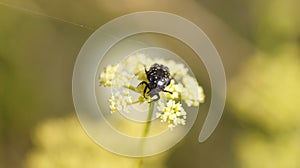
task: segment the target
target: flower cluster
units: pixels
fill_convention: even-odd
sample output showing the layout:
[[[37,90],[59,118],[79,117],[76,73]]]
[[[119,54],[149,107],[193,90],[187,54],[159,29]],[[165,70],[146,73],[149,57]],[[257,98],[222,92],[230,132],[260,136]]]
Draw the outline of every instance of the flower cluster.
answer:
[[[158,110],[162,112],[163,113],[156,113],[156,117],[161,119],[161,122],[167,122],[169,128],[172,128],[178,125],[178,124],[185,125],[186,121],[185,122],[186,117],[186,113],[183,108],[181,103],[177,103],[173,100],[170,100],[165,104],[161,102],[158,102]]]
[[[115,64],[117,65],[108,65],[105,69],[100,75],[100,85],[117,88],[124,86],[128,86],[129,84],[128,82],[129,80],[132,76],[129,74],[125,72],[120,71],[122,68],[120,64]]]
[[[194,78],[190,76],[185,76],[182,78],[182,82],[185,87],[183,88],[182,93],[182,98],[188,106],[199,106],[200,103],[204,103],[205,97],[203,90],[204,89],[200,86],[198,84],[195,78]]]
[[[122,62],[115,65],[108,65],[100,75],[100,85],[102,86],[115,88],[116,90],[122,88],[122,91],[115,91],[109,100],[111,112],[122,112],[120,111],[128,112],[128,106],[138,103],[147,103],[152,100],[147,93],[144,95],[145,86],[142,85],[138,86],[141,81],[148,81],[145,71],[145,67],[147,69],[155,63],[161,64],[169,68],[171,81],[169,85],[164,89],[172,93],[172,94],[164,92],[159,92],[161,99],[157,101],[158,105],[156,111],[156,117],[161,119],[161,122],[165,122],[168,123],[168,127],[172,128],[178,125],[185,125],[186,121],[186,113],[182,106],[182,101],[189,107],[193,106],[195,107],[200,105],[200,103],[204,103],[204,93],[202,87],[198,84],[197,80],[188,74],[188,68],[184,64],[176,62],[172,60],[167,60],[155,58],[150,58],[143,54],[136,54],[128,57]]]
[[[164,89],[170,92],[172,92],[172,94],[166,93],[164,91],[163,95],[165,98],[170,99],[179,99],[180,97],[180,93],[182,92],[183,86],[180,84],[175,84],[175,81],[173,80],[171,80],[170,84]]]
[[[230,81],[229,101],[234,108],[233,113],[240,123],[251,128],[248,131],[237,134],[236,141],[235,150],[239,165],[243,168],[250,167],[264,167],[281,168],[283,167],[296,168],[300,167],[300,162],[299,158],[300,150],[299,144],[300,138],[300,113],[299,99],[300,91],[299,87],[300,83],[300,61],[299,57],[300,53],[297,45],[288,44],[277,48],[277,53],[258,53],[253,55],[252,59],[247,61],[237,76]]]
[[[116,73],[119,66],[119,64],[115,64],[117,65],[109,65],[105,68],[105,72],[104,70],[100,75],[100,84],[104,86],[111,86],[113,85],[113,81],[116,77]]]
[[[24,160],[24,168],[115,168],[120,167],[131,168],[136,166],[139,160],[114,154],[100,147],[91,141],[82,131],[81,125],[76,117],[72,116],[65,117],[67,118],[52,119],[44,121],[37,126],[32,136],[34,145],[28,152]],[[149,158],[143,158],[144,164],[149,167],[162,168],[166,168],[165,164],[167,157],[171,152],[164,152],[164,154]],[[117,127],[118,130],[120,127],[130,133],[137,132],[133,128],[135,125],[128,124],[127,122],[121,121]],[[99,124],[102,126],[103,122]]]
[[[129,94],[129,91],[123,91],[123,94],[120,93],[122,92],[116,91],[116,93],[112,93],[111,99],[110,97],[109,99],[111,112],[122,111],[122,110],[126,112],[128,112],[127,107],[127,105],[132,103],[132,98]]]

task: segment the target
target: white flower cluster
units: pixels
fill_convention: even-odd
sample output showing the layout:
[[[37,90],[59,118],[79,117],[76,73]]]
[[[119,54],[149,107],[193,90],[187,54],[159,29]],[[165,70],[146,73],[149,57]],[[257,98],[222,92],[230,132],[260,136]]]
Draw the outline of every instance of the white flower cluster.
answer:
[[[185,76],[182,78],[182,82],[184,86],[181,93],[182,94],[182,98],[188,106],[199,106],[200,103],[204,103],[205,97],[202,87],[198,85],[198,83],[195,78],[194,78],[190,76]]]
[[[198,84],[197,80],[188,74],[188,68],[186,68],[184,64],[176,62],[172,60],[167,60],[155,58],[150,58],[143,54],[136,54],[130,56],[120,64],[113,65],[108,65],[100,75],[100,85],[108,87],[120,88],[127,89],[127,92],[122,93],[118,91],[112,94],[111,98],[109,99],[111,112],[122,111],[128,112],[127,107],[129,105],[137,103],[143,103],[151,101],[151,98],[146,94],[144,99],[143,93],[145,86],[141,84],[139,87],[130,85],[130,83],[133,78],[137,79],[139,82],[144,81],[148,82],[145,72],[145,68],[147,69],[155,63],[161,64],[169,68],[171,81],[169,85],[164,89],[173,93],[159,92],[161,98],[158,102],[156,116],[161,119],[162,122],[168,122],[168,127],[172,128],[178,125],[185,125],[186,119],[186,113],[182,107],[181,100],[187,104],[187,106],[199,106],[200,103],[204,103],[204,98],[205,98],[202,87]],[[129,90],[133,91],[139,95],[135,101],[132,101],[132,96],[129,95]]]
[[[100,75],[100,85],[117,88],[124,86],[129,86],[129,81],[132,77],[132,75],[131,75],[125,71],[122,71],[122,65],[118,64],[114,65],[108,65],[105,69]]]
[[[113,84],[113,80],[115,79],[118,67],[119,67],[119,64],[115,64],[117,65],[108,65],[105,69],[100,75],[100,85],[107,86],[112,86]]]
[[[184,125],[186,124],[186,113],[183,108],[181,103],[180,102],[176,103],[174,100],[170,100],[165,104],[159,100],[157,109],[163,113],[156,113],[156,117],[161,119],[161,122],[167,122],[169,128],[173,128],[179,124]]]
[[[123,91],[123,95],[121,92],[117,91],[114,94],[113,92],[111,98],[109,98],[111,112],[114,113],[112,112],[121,111],[128,112],[128,110],[127,106],[130,104],[132,104],[132,98],[129,94],[129,91]]]

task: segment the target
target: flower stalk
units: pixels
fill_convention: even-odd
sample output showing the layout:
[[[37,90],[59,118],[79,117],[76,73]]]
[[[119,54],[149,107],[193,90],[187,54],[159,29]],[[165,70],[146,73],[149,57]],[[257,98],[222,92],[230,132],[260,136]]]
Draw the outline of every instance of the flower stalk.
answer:
[[[150,128],[151,120],[154,110],[154,106],[155,102],[150,102],[152,103],[149,103],[148,113],[145,127],[142,137],[144,138],[148,135]]]
[[[150,102],[152,103],[149,103],[148,113],[146,123],[142,136],[140,148],[141,152],[141,154],[143,154],[145,143],[145,139],[148,135],[150,128],[152,116],[153,115],[155,102]],[[140,159],[138,163],[138,168],[141,168],[143,164],[143,158],[140,158]]]

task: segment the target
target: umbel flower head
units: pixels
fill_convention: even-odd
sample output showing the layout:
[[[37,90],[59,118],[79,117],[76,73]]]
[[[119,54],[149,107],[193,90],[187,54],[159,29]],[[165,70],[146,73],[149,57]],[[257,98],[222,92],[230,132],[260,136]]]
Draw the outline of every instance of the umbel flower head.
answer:
[[[186,113],[183,108],[181,103],[179,102],[177,103],[173,100],[171,99],[165,104],[161,102],[158,102],[158,110],[162,113],[156,113],[156,117],[161,119],[161,122],[166,122],[168,123],[168,127],[172,128],[178,125],[178,124],[185,125]]]
[[[205,95],[202,87],[198,84],[197,80],[188,73],[188,68],[186,68],[184,64],[176,62],[172,60],[167,60],[154,58],[150,58],[143,54],[136,54],[128,57],[124,62],[113,65],[108,65],[100,75],[100,86],[111,87],[118,91],[112,92],[111,98],[109,100],[111,113],[124,111],[125,112],[129,112],[128,107],[137,103],[142,103],[157,102],[156,113],[156,117],[162,121],[168,123],[168,128],[173,128],[178,125],[185,125],[187,116],[182,103],[184,103],[189,107],[196,107],[200,105],[200,103],[204,103]],[[166,76],[169,81],[163,89],[156,90],[151,92],[149,85],[150,84],[146,73],[151,66],[157,64],[160,66],[167,67],[168,73],[166,73],[170,76]],[[146,85],[137,85],[142,82]],[[153,96],[153,93],[158,93],[158,95]]]

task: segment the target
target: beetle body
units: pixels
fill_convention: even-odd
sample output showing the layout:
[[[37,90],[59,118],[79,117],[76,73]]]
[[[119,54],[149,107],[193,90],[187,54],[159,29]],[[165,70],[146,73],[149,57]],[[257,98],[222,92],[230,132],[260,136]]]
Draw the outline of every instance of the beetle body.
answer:
[[[145,66],[145,73],[149,82],[148,84],[146,81],[143,81],[138,85],[145,84],[146,86],[144,90],[144,98],[148,87],[149,91],[147,92],[151,98],[155,96],[156,94],[157,98],[152,101],[156,101],[160,99],[159,92],[167,92],[172,94],[172,92],[166,91],[165,88],[166,87],[170,84],[171,81],[170,76],[169,68],[161,64],[154,63],[150,68],[149,71],[147,71]]]

